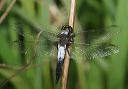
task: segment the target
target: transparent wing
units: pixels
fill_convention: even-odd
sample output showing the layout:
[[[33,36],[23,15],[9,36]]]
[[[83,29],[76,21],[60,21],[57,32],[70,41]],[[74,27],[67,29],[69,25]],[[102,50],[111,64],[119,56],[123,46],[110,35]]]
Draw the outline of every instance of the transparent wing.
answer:
[[[120,32],[120,28],[116,25],[111,25],[113,26],[108,26],[98,29],[87,30],[85,31],[75,32],[76,36],[75,35],[75,39],[74,39],[76,44],[84,44],[82,43],[89,44],[97,44],[97,45],[111,40],[111,38],[115,37],[113,36],[118,36],[116,35]]]
[[[40,66],[42,67],[43,65],[44,69],[46,65],[47,66],[50,62],[51,61],[53,62],[51,63],[56,63],[57,48],[54,46],[48,41],[46,40],[48,39],[43,39],[42,41],[38,41],[38,39],[35,43],[35,45],[31,46],[31,50],[28,50],[30,54],[27,54],[26,60],[27,60],[25,64],[22,66],[14,66],[3,64],[0,65],[0,68],[5,68],[11,70],[15,70],[13,74],[9,75],[8,79],[5,80],[0,83],[0,87],[2,87],[9,81],[13,78],[20,74],[22,72],[23,74],[24,70],[25,70],[31,67],[33,68],[34,67],[38,67],[36,66],[40,67]],[[15,44],[16,46],[16,43]]]
[[[36,37],[41,30],[43,32],[40,34],[40,38],[37,38],[41,41],[42,38],[46,38],[52,41],[56,41],[57,39],[57,33],[52,31],[51,33],[49,29],[49,31],[44,29],[42,29],[44,28],[40,26],[42,25],[37,25],[39,24],[32,26],[27,27],[29,26],[20,22],[18,23],[13,23],[9,26],[13,29],[12,31],[16,32],[18,34],[23,37],[25,37],[30,41],[35,41],[36,39]]]
[[[12,42],[12,49],[16,51],[17,52],[19,51],[20,53],[25,54],[25,64],[24,62],[23,66],[12,66],[8,64],[7,65],[5,64],[0,65],[0,69],[1,68],[15,69],[16,70],[13,74],[9,76],[9,78],[1,83],[0,86],[1,87],[5,84],[11,79],[16,76],[20,73],[25,70],[30,66],[34,65],[39,66],[37,65],[42,65],[47,66],[44,64],[48,64],[50,60],[51,61],[56,61],[57,50],[55,46],[56,36],[55,38],[56,34],[47,32],[47,31],[42,30],[38,32],[36,32],[26,31],[25,27],[23,27],[20,23],[18,28],[16,24],[15,23],[15,27],[13,24],[12,27],[14,28],[13,32],[14,31],[24,38],[25,38],[25,40],[17,39],[16,41]],[[22,30],[24,31],[25,29],[25,32],[22,32]]]
[[[117,36],[117,34],[118,34],[120,30],[118,26],[113,25],[111,26],[106,27],[99,29],[95,30],[91,30],[79,32],[76,33],[76,36],[74,44],[74,48],[72,52],[72,58],[81,59],[83,60],[94,59],[102,57],[105,57],[110,55],[115,54],[119,52],[119,48],[115,45],[112,45],[110,42],[113,37]],[[86,38],[87,36],[87,38],[80,40],[82,39],[78,39],[83,37],[80,36],[84,36],[87,35]],[[79,35],[82,33],[83,35]]]
[[[33,49],[35,49],[35,46],[40,46],[40,49],[37,50],[42,51],[40,50],[45,51],[45,53],[49,52],[51,50],[42,49],[45,48],[47,45],[47,49],[51,49],[51,47],[52,45],[55,49],[56,47],[56,42],[52,41],[51,41],[48,39],[43,39],[40,41],[38,41],[38,44],[35,44],[36,40],[34,41],[29,41],[25,42],[24,40],[24,42],[22,41],[16,40],[18,41],[13,41],[11,45],[13,50],[17,51],[22,54],[26,55],[30,54]],[[47,40],[45,42],[42,40]],[[44,45],[43,46],[43,44],[44,44]]]
[[[41,51],[45,51],[44,54],[49,54],[51,50],[51,49],[54,45],[55,48],[55,44],[57,40],[58,40],[57,35],[56,33],[47,31],[43,29],[42,29],[40,25],[34,25],[34,26],[31,31],[27,31],[31,29],[27,29],[27,26],[24,24],[17,22],[19,23],[14,23],[10,26],[12,27],[14,32],[15,32],[25,39],[26,40],[17,39],[19,40],[14,41],[12,45],[14,46],[12,47],[18,49],[19,47],[19,52],[24,55],[28,56],[32,56],[31,55],[34,50],[36,50],[36,52],[41,52],[40,55],[44,52]],[[40,48],[37,49],[35,46],[39,46]],[[38,41],[38,44],[36,44],[36,41]]]
[[[72,52],[72,58],[74,58],[80,60],[90,60],[104,57],[109,56],[115,54],[119,52],[119,48],[117,46],[110,44],[105,44],[98,46],[99,45],[96,46],[92,45],[94,46],[80,47],[82,48],[78,47],[74,47],[73,51]]]

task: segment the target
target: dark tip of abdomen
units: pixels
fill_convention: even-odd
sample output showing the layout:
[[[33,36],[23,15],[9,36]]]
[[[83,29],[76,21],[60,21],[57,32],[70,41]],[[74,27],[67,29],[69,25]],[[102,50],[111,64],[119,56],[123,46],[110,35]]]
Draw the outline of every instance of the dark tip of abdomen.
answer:
[[[59,61],[57,62],[56,71],[56,84],[57,84],[60,78],[62,71],[63,61]]]

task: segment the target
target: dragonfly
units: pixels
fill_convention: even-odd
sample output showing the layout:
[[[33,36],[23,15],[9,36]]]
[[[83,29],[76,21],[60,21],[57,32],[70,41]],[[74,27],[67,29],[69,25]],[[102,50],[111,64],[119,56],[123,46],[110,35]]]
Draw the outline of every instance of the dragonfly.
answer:
[[[64,59],[67,51],[71,58],[71,59],[86,60],[84,61],[95,59],[104,57],[109,56],[113,54],[115,54],[119,52],[119,48],[117,46],[107,42],[113,37],[113,36],[118,34],[119,30],[119,28],[115,25],[110,26],[102,28],[98,30],[91,30],[75,32],[74,34],[73,29],[72,27],[68,25],[63,25],[61,29],[59,33],[59,34],[53,32],[49,32],[45,30],[40,27],[41,28],[38,28],[37,36],[35,37],[29,33],[25,33],[14,27],[15,29],[13,30],[21,36],[24,37],[28,37],[30,40],[30,42],[35,42],[38,38],[38,44],[44,45],[50,47],[50,46],[52,42],[55,46],[53,47],[56,48],[57,55],[56,74],[56,83],[58,82],[61,76],[63,67]],[[91,36],[89,35],[87,41],[84,42],[79,40],[79,41],[76,39],[82,36],[81,34],[86,34],[86,35],[91,34]],[[39,50],[43,50],[38,54],[40,55],[44,52],[41,52],[44,51],[48,55],[46,51],[50,51],[46,49],[40,49],[39,47]],[[74,47],[73,48],[70,55],[68,47],[70,46]],[[29,53],[29,52],[27,49],[25,52],[23,51],[25,54],[25,55]],[[18,25],[20,28],[24,26],[23,24],[20,24]],[[56,55],[56,53],[51,53],[52,55]],[[14,41],[20,43],[22,43],[19,41]],[[28,66],[24,67],[23,68],[23,69],[27,67]],[[93,39],[93,41],[89,41]],[[20,50],[21,52],[22,54],[22,50]],[[30,65],[29,62],[28,65]],[[45,41],[42,40],[44,39]],[[38,53],[38,48],[37,51]]]

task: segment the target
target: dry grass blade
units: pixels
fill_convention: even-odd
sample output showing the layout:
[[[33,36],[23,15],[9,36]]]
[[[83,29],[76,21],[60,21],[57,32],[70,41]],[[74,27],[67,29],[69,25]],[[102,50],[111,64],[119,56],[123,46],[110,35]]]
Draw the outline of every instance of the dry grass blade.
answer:
[[[62,77],[62,84],[61,89],[66,89],[67,85],[68,69],[69,67],[70,58],[69,54],[70,53],[70,48],[68,48],[69,52],[69,53],[67,52],[66,53],[64,61],[64,65]],[[70,25],[73,29],[74,25],[75,13],[75,3],[76,5],[75,0],[71,0],[71,5],[70,12],[69,23],[69,27]]]
[[[16,1],[17,0],[12,0],[12,1],[5,12],[4,13],[0,18],[0,25],[2,23],[8,14],[10,12]]]
[[[0,11],[1,11],[5,3],[5,0],[1,0],[0,3]]]

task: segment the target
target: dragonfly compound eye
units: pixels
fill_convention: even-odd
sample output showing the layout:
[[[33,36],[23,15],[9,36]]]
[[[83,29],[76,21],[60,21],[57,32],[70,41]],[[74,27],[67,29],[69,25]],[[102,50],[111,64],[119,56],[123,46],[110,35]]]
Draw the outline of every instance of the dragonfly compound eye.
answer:
[[[69,31],[72,31],[72,27],[68,25],[65,25],[60,29],[63,30],[69,29]]]
[[[66,25],[62,26],[61,30],[65,30],[66,26],[64,26]]]
[[[73,28],[70,26],[67,27],[71,33],[73,32]]]

